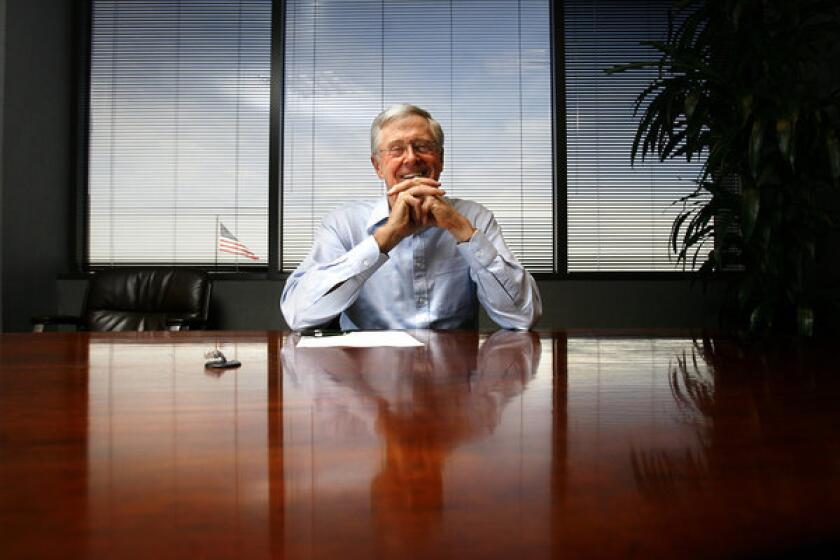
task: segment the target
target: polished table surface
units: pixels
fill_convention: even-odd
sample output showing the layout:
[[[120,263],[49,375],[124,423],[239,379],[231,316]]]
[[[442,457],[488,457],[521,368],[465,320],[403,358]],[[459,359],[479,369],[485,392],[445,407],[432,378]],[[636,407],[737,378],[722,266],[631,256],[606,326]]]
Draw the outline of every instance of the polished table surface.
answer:
[[[732,340],[702,341],[674,333],[489,333],[417,331],[423,348],[296,349],[297,335],[275,332],[102,333],[0,334],[0,558],[538,558],[543,557],[728,558],[812,555],[840,542],[840,382],[834,349],[785,342],[748,348]],[[243,364],[238,370],[204,370],[204,352],[217,347]]]

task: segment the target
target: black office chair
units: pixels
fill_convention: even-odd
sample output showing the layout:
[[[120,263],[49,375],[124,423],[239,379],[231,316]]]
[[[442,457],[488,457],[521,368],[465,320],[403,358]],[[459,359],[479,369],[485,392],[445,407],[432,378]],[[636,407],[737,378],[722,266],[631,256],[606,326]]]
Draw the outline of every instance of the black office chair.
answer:
[[[126,331],[203,329],[208,327],[209,311],[212,284],[208,274],[199,270],[184,268],[118,268],[95,273],[89,281],[81,316],[45,316],[32,318],[34,332],[41,332],[49,325],[75,325],[77,330],[92,331]]]

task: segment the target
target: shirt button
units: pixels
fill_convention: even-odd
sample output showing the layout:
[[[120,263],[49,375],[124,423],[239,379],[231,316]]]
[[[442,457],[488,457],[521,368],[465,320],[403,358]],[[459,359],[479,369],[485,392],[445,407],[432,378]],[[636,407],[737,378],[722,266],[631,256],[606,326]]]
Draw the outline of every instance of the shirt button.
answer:
[[[370,264],[369,260],[367,259],[365,259],[362,261],[364,266],[369,266]]]
[[[481,251],[477,251],[476,254],[477,257],[481,257],[482,256],[482,252]]]

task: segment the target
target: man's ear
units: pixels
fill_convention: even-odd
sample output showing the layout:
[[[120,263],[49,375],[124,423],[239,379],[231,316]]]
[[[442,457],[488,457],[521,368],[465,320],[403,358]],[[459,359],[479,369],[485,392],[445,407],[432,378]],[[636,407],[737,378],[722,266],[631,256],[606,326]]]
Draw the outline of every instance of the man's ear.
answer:
[[[371,155],[370,159],[373,166],[379,178],[384,180],[384,176],[378,159],[376,155]]]

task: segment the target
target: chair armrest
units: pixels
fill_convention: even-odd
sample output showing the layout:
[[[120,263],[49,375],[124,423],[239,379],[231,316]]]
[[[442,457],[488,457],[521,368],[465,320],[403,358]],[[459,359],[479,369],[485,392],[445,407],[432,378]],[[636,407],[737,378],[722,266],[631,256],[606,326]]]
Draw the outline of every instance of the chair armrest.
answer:
[[[203,330],[207,328],[207,322],[200,319],[182,318],[167,318],[166,323],[168,330],[172,331],[189,330]]]
[[[45,327],[49,325],[75,325],[77,328],[83,324],[82,318],[78,316],[62,315],[47,315],[32,317],[31,321],[33,325],[33,332],[43,332]]]

